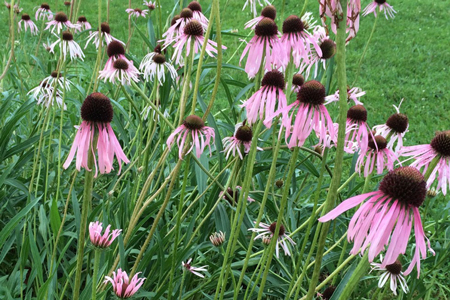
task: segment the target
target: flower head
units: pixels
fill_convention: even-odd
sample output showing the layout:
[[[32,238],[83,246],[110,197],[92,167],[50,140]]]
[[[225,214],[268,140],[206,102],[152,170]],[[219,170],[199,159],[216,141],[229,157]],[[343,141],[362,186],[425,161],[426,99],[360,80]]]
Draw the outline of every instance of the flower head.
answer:
[[[31,19],[29,15],[28,14],[24,14],[21,16],[21,20],[18,23],[18,31],[20,32],[22,29],[22,22],[24,26],[24,31],[27,31],[28,27],[29,28],[32,35],[37,35],[39,30],[38,29],[37,27]]]
[[[199,21],[200,23],[208,25],[209,21],[206,16],[202,13],[202,8],[199,2],[197,1],[191,1],[187,7],[191,10],[193,14],[193,18]]]
[[[50,52],[54,54],[54,50],[55,46],[59,44],[60,47],[62,51],[64,58],[69,54],[71,60],[78,58],[82,60],[84,60],[84,54],[81,48],[73,39],[73,35],[72,33],[68,31],[64,31],[62,34],[62,39],[59,39],[55,42],[50,45]]]
[[[119,164],[119,174],[121,170],[122,162],[129,163],[129,161],[125,155],[111,127],[110,123],[113,118],[113,109],[110,100],[104,95],[100,93],[93,93],[85,99],[81,107],[81,116],[83,120],[79,128],[67,159],[63,166],[66,170],[68,168],[76,153],[77,153],[76,162],[76,167],[79,172],[81,167],[90,171],[88,164],[89,153],[93,154],[95,169],[95,178],[99,167],[101,174],[110,173],[113,168],[113,159],[115,155]],[[94,151],[97,148],[98,162],[97,168],[97,160]]]
[[[398,168],[390,172],[384,177],[379,186],[379,190],[350,198],[341,203],[327,214],[319,219],[320,222],[326,222],[334,219],[346,211],[357,206],[365,200],[367,200],[356,212],[351,219],[348,230],[348,241],[354,241],[354,245],[350,253],[355,255],[359,252],[363,253],[368,248],[369,261],[372,262],[377,255],[387,247],[385,258],[382,263],[381,268],[394,263],[400,254],[405,254],[413,221],[415,234],[415,254],[405,274],[409,274],[416,264],[418,276],[420,275],[420,259],[426,257],[426,248],[425,237],[418,208],[424,202],[426,194],[426,183],[422,174],[416,168],[407,166]],[[428,241],[428,248],[433,252]]]
[[[118,59],[112,60],[110,64],[106,64],[104,69],[99,72],[99,79],[104,79],[105,82],[109,81],[114,84],[117,81],[124,85],[130,85],[132,80],[138,82],[139,80],[138,75],[139,77],[139,72],[135,66],[134,68],[133,62],[125,58],[116,58]]]
[[[105,276],[105,280],[104,283],[110,282],[112,284],[114,292],[119,298],[124,299],[129,298],[135,294],[143,284],[146,278],[138,278],[138,276],[141,272],[135,274],[131,280],[129,278],[126,272],[121,269],[118,269],[117,272],[113,272],[113,277]]]
[[[139,8],[133,8],[135,9],[129,8],[125,11],[129,14],[129,18],[131,18],[133,16],[137,18],[140,17],[144,17],[145,19],[147,12],[148,14],[148,10],[143,10]]]
[[[42,19],[43,21],[46,17],[48,21],[51,21],[53,18],[53,14],[48,3],[42,3],[35,13],[35,19],[38,20]]]
[[[285,255],[291,256],[286,240],[288,240],[291,244],[293,246],[297,244],[288,236],[290,234],[286,230],[284,226],[281,224],[279,229],[278,236],[276,244],[276,257],[279,257],[279,246],[281,246],[284,251]],[[260,222],[259,225],[260,228],[249,228],[250,231],[259,233],[254,239],[264,238],[268,236],[272,238],[275,232],[277,224],[276,222],[271,223],[270,225],[265,223]]]
[[[224,151],[222,151],[226,153],[227,160],[231,153],[234,158],[237,152],[242,161],[243,158],[242,149],[245,155],[250,151],[252,138],[252,130],[250,126],[246,124],[246,120],[242,123],[238,123],[235,127],[235,131],[233,137],[226,137],[221,141],[224,145]],[[261,148],[258,149],[262,150]]]
[[[273,5],[269,5],[262,9],[260,16],[254,18],[245,23],[245,29],[250,28],[253,30],[254,30],[257,24],[264,18],[269,18],[275,21],[276,15],[276,9]]]
[[[200,272],[205,272],[207,271],[206,267],[207,267],[206,265],[201,267],[195,267],[191,265],[192,259],[190,257],[186,263],[182,262],[182,265],[184,269],[190,272],[195,275],[199,276],[199,277],[203,278],[206,277],[202,274],[198,272],[202,271]]]
[[[177,76],[177,73],[175,69],[170,63],[166,61],[166,56],[161,52],[161,48],[158,44],[153,52],[147,54],[143,59],[140,64],[139,68],[141,71],[145,80],[149,80],[153,82],[156,77],[161,86],[164,83],[166,71],[169,71],[170,77],[171,75],[172,80],[175,80]]]
[[[292,84],[292,88],[291,88],[294,92],[298,93],[298,92],[303,84],[305,83],[305,79],[303,75],[299,73],[293,75]]]
[[[359,101],[360,97],[366,94],[366,92],[357,87],[352,87],[354,88],[347,88],[347,99],[348,101],[352,100],[355,104],[356,105],[363,105],[363,103]],[[326,100],[325,105],[326,105],[332,102],[336,102],[339,101],[339,91],[338,89],[335,93],[335,94],[327,96],[325,99]]]
[[[111,232],[110,227],[111,229],[111,225],[108,225],[104,232],[103,236],[102,233],[103,228],[102,223],[101,223],[97,221],[95,223],[93,222],[92,221],[89,225],[89,232],[91,243],[96,247],[101,248],[105,248],[109,247],[114,240],[119,236],[122,230],[120,229],[116,229]]]
[[[385,272],[380,276],[378,284],[379,289],[383,287],[390,278],[390,288],[394,295],[397,295],[397,291],[398,283],[399,282],[402,289],[404,293],[408,293],[409,291],[406,281],[403,275],[401,262],[397,259],[394,263],[387,265],[383,267],[381,263],[372,263],[372,270],[381,271]],[[380,255],[382,261],[383,260],[382,255]]]
[[[45,29],[46,30],[51,28],[51,31],[54,32],[55,28],[58,34],[65,28],[77,29],[80,25],[76,24],[72,24],[69,20],[67,15],[63,12],[59,12],[55,15],[53,20],[46,23],[47,25]]]
[[[81,32],[83,30],[88,30],[92,28],[90,23],[87,20],[85,16],[80,16],[77,21],[77,24],[80,26],[74,31],[78,31]]]
[[[375,0],[368,5],[367,5],[363,12],[363,16],[365,16],[373,12],[376,18],[377,10],[377,8],[380,12],[384,11],[384,13],[387,20],[390,16],[390,18],[395,18],[394,13],[396,13],[392,6],[387,3],[386,0]]]
[[[396,154],[387,148],[387,142],[385,138],[379,135],[375,135],[374,137],[370,136],[368,140],[368,148],[360,148],[359,155],[355,166],[355,170],[360,173],[364,168],[364,177],[366,177],[373,172],[375,165],[376,165],[378,175],[382,174],[385,168],[386,167],[390,172],[394,167],[394,162],[399,159]]]
[[[110,30],[111,30],[109,25],[107,22],[105,22],[101,23],[101,25],[100,30],[95,31],[91,31],[88,38],[85,46],[85,50],[92,39],[94,41],[93,42],[98,50],[99,46],[101,40],[102,46],[105,42],[107,46],[108,45],[113,41],[117,41],[124,45],[125,45],[125,43],[115,38],[110,34]]]
[[[410,165],[419,169],[425,174],[430,166],[434,167],[427,181],[427,186],[429,189],[437,177],[438,183],[436,189],[437,191],[442,190],[443,195],[446,195],[448,185],[450,185],[450,131],[446,131],[442,132],[438,132],[429,144],[413,146],[406,146],[400,149],[399,154],[401,156],[409,156],[415,161]]]
[[[270,127],[273,119],[279,114],[278,111],[283,111],[287,106],[287,102],[286,97],[283,91],[285,83],[283,74],[277,70],[273,70],[266,73],[263,78],[261,84],[261,88],[242,104],[241,106],[246,108],[248,124],[253,124],[257,121],[258,117],[263,120],[266,127]]]
[[[217,247],[222,245],[225,241],[225,233],[224,233],[221,231],[217,232],[215,232],[209,237],[212,244]]]
[[[284,67],[284,62],[283,55],[284,51],[280,41],[277,35],[278,33],[278,28],[274,21],[270,18],[264,18],[255,26],[255,35],[246,46],[241,56],[240,61],[248,54],[247,61],[246,60],[245,70],[249,78],[253,78],[258,72],[262,61],[265,59],[264,69],[268,71],[272,70],[272,66],[279,67]]]
[[[344,149],[347,153],[354,153],[357,149],[361,149],[361,152],[366,153],[369,141],[369,131],[371,135],[370,129],[367,124],[367,111],[363,105],[355,105],[349,108],[347,113],[346,128],[346,133]],[[370,137],[373,139],[373,136]]]
[[[149,10],[152,11],[156,8],[156,2],[152,1],[148,1],[144,0],[143,5],[148,7]]]
[[[194,20],[194,15],[193,11],[189,8],[184,8],[179,15],[174,16],[171,22],[171,26],[168,29],[163,35],[163,40],[159,41],[164,43],[163,49],[167,47],[174,42],[178,41],[185,33],[184,29],[187,24]],[[195,20],[200,24],[202,29],[202,33],[197,35],[203,35],[203,31],[207,28],[208,25],[198,20]],[[194,27],[188,31],[194,31]],[[195,33],[199,31],[198,29],[195,29]]]
[[[179,158],[182,159],[183,151],[185,146],[186,140],[188,135],[191,135],[192,139],[191,146],[185,154],[190,153],[195,146],[196,155],[199,159],[207,144],[210,148],[210,141],[214,142],[215,134],[214,129],[206,126],[201,118],[195,115],[189,115],[183,122],[167,139],[167,145],[170,149],[175,142],[175,137],[178,136],[176,141],[179,149]],[[210,150],[211,153],[211,147]]]
[[[381,135],[386,138],[390,137],[389,142],[387,146],[389,149],[394,150],[394,144],[397,140],[397,146],[395,147],[395,151],[397,154],[403,146],[403,138],[407,131],[408,132],[409,123],[408,118],[404,113],[400,113],[400,107],[403,100],[400,103],[399,107],[394,106],[397,112],[389,117],[385,124],[381,125],[374,126],[374,131],[375,129],[377,135]]]

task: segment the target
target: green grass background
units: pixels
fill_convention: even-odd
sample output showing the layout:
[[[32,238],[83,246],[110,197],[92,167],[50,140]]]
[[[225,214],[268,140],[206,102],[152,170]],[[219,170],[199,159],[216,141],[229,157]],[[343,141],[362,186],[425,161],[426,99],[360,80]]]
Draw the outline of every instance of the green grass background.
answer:
[[[450,129],[450,121],[448,114],[450,107],[449,75],[450,55],[449,46],[450,27],[448,23],[450,12],[450,4],[448,0],[392,0],[388,2],[397,10],[395,19],[386,20],[383,14],[380,14],[374,34],[362,64],[356,84],[368,93],[361,99],[368,109],[370,125],[382,124],[394,111],[393,104],[398,105],[401,99],[405,100],[400,110],[408,115],[410,122],[410,132],[406,137],[406,145],[429,143],[435,132]],[[353,83],[360,58],[375,20],[372,14],[361,18],[360,30],[356,38],[349,43],[347,49],[348,83]],[[243,31],[243,24],[252,17],[249,10],[242,11],[244,0],[221,0],[221,22],[222,30],[235,30],[238,34],[247,35],[249,31]],[[128,35],[128,17],[125,11],[128,6],[128,0],[110,0],[111,32],[114,36],[125,41]],[[82,0],[80,15],[85,15],[95,28],[97,23],[97,2]],[[148,49],[135,31],[132,39],[130,52],[140,59],[145,55]],[[223,42],[228,48],[224,54],[224,62],[228,61],[240,43],[237,36],[223,35]],[[0,11],[0,43],[5,44],[8,38],[7,17],[8,10],[5,8]],[[293,14],[299,14],[305,2],[285,0],[284,17]],[[174,11],[178,12],[178,1],[161,0],[163,20]],[[222,76],[241,81],[249,81],[242,72],[225,69]],[[41,2],[21,0],[20,6],[24,8],[23,12],[34,15],[34,8]],[[49,0],[53,11],[67,11],[62,1]],[[282,24],[282,0],[272,1],[278,10],[277,22],[280,28]],[[309,0],[307,4],[307,10],[312,12],[318,19],[318,2]],[[214,113],[228,105],[221,90]],[[31,85],[35,84],[48,74],[38,74],[29,80]],[[147,21],[139,17],[136,22],[140,29],[146,30]],[[210,1],[200,1],[207,16],[209,16]],[[237,66],[242,47],[229,62]],[[133,0],[132,7],[144,8],[141,1]],[[76,40],[84,47],[85,34]],[[2,68],[7,58],[7,53],[2,53]],[[103,0],[103,11],[106,16],[106,1]],[[370,2],[362,1],[363,8]],[[238,92],[232,90],[234,97]],[[183,1],[185,6],[189,1]]]

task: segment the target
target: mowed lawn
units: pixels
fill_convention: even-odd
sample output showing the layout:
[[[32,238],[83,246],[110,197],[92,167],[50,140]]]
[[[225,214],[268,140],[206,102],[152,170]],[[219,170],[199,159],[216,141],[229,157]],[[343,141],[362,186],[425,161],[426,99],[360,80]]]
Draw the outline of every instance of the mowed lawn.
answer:
[[[349,43],[347,49],[348,83],[361,88],[368,93],[362,99],[369,112],[369,122],[371,126],[382,123],[395,111],[392,105],[398,105],[401,99],[405,99],[401,107],[401,112],[406,113],[410,121],[409,132],[406,137],[406,145],[429,143],[435,132],[450,129],[450,119],[448,115],[450,108],[450,92],[448,87],[450,58],[449,42],[450,28],[448,21],[450,14],[450,5],[448,0],[393,0],[389,2],[397,12],[395,19],[386,20],[383,13],[379,15],[373,36],[357,76],[358,65],[375,20],[373,15],[361,17],[360,30],[356,38]],[[247,36],[251,32],[243,29],[244,23],[252,17],[249,10],[242,11],[244,0],[221,0],[222,31],[232,31],[239,35]],[[125,10],[128,6],[128,0],[110,0],[110,16],[111,33],[119,39],[126,40],[128,36],[128,17]],[[224,61],[238,66],[243,47],[238,36],[224,35],[223,42],[228,48],[224,54]],[[95,28],[97,23],[97,1],[82,0],[80,15],[85,15]],[[135,30],[131,44],[131,52],[139,59],[145,55],[147,48]],[[8,10],[5,8],[0,11],[0,32],[0,42],[4,45],[8,36],[7,21]],[[293,1],[285,0],[284,17],[293,14],[300,14],[304,1]],[[179,11],[178,1],[161,1],[163,19],[175,12]],[[242,81],[248,81],[244,73],[226,69],[222,75]],[[34,16],[36,1],[20,1],[24,12]],[[282,19],[282,0],[273,1],[278,10],[277,23],[281,31]],[[318,19],[318,1],[308,1],[307,9]],[[49,2],[53,11],[67,11],[61,0]],[[141,18],[135,21],[141,30],[146,31],[147,22]],[[226,100],[220,98],[214,113],[228,105]],[[29,78],[31,84],[35,84],[48,74],[36,74],[36,78]],[[33,50],[38,38],[28,37],[27,42]],[[208,17],[210,1],[200,1]],[[144,8],[142,1],[132,0],[132,7]],[[3,68],[8,53],[2,52],[0,60]],[[88,35],[84,34],[78,39],[83,48],[85,39]],[[103,0],[103,12],[106,17],[106,1]],[[363,9],[369,2],[364,0],[362,4]]]

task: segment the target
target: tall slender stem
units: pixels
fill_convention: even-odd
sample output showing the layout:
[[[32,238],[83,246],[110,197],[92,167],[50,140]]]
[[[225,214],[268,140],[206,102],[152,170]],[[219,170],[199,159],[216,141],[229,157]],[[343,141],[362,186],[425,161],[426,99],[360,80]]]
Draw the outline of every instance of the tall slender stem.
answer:
[[[331,210],[337,197],[337,191],[340,185],[343,163],[345,132],[346,116],[348,108],[347,99],[347,82],[345,60],[346,19],[347,17],[347,10],[343,9],[342,15],[338,16],[339,21],[337,25],[336,48],[336,53],[337,73],[339,92],[339,126],[337,147],[335,159],[335,165],[332,179],[323,211],[323,215]],[[306,299],[310,300],[314,297],[317,284],[319,278],[324,249],[328,231],[330,226],[330,222],[322,224],[321,232],[318,243],[314,269]],[[340,0],[341,7],[347,7],[347,0]]]
[[[99,266],[100,260],[100,254],[101,254],[100,250],[96,249],[95,248],[93,272],[92,279],[92,293],[91,300],[96,300],[97,290],[97,279]]]

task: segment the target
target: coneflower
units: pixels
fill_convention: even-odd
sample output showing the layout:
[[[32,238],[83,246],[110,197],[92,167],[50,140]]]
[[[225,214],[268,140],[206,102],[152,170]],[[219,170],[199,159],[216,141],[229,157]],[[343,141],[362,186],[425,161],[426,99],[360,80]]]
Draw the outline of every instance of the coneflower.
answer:
[[[29,15],[28,14],[24,14],[21,16],[21,20],[18,23],[18,31],[20,32],[22,29],[22,23],[23,23],[25,33],[29,28],[32,35],[37,35],[39,30],[38,29],[37,27],[31,19]]]
[[[65,28],[77,29],[80,26],[77,24],[72,24],[69,20],[67,16],[64,12],[59,12],[53,17],[55,18],[51,21],[46,23],[47,25],[45,29],[46,30],[51,29],[52,32],[56,31],[58,34]]]
[[[293,247],[296,243],[289,237],[289,233],[285,229],[284,225],[281,224],[279,229],[278,236],[276,244],[276,257],[279,258],[279,245],[284,251],[284,255],[290,256],[291,254],[287,245],[286,240],[290,242]],[[259,238],[263,239],[266,237],[272,238],[275,232],[277,224],[276,222],[271,223],[270,225],[265,223],[259,222],[259,228],[249,228],[248,230],[253,232],[257,232],[259,234],[253,239],[259,239]]]
[[[262,9],[260,16],[254,18],[245,23],[245,27],[243,28],[250,28],[253,30],[254,30],[257,24],[264,18],[269,18],[275,21],[276,15],[276,9],[273,5],[269,5]]]
[[[71,60],[78,58],[82,60],[84,60],[84,54],[81,48],[73,39],[73,34],[68,31],[64,31],[62,34],[62,39],[58,39],[57,41],[50,45],[50,52],[54,54],[54,50],[55,46],[59,44],[60,47],[62,51],[64,58],[64,60],[69,53]]]
[[[53,18],[53,14],[48,3],[44,3],[40,5],[35,14],[35,19],[38,20],[45,20],[46,17],[48,21],[51,21]]]
[[[148,13],[148,10],[143,10],[139,8],[133,8],[135,9],[129,8],[125,11],[129,14],[129,18],[133,17],[133,16],[137,18],[140,17],[141,17],[145,18],[147,13]]]
[[[103,22],[102,24],[101,22],[100,30],[95,31],[91,31],[88,38],[85,46],[85,50],[92,39],[97,49],[98,49],[101,40],[103,46],[105,42],[107,46],[108,45],[114,40],[119,42],[124,45],[125,45],[125,43],[115,38],[110,34],[110,30],[111,30],[109,25],[107,22]]]

